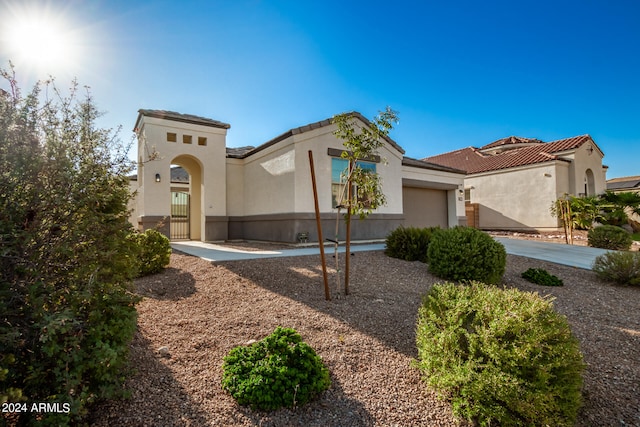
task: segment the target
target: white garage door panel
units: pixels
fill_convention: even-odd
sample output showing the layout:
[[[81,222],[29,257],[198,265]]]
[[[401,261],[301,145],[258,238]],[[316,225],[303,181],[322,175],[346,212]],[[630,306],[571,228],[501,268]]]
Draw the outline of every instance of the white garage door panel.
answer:
[[[404,227],[426,227],[439,226],[443,228],[448,228],[448,214],[447,191],[412,187],[403,187],[403,208],[405,219]]]

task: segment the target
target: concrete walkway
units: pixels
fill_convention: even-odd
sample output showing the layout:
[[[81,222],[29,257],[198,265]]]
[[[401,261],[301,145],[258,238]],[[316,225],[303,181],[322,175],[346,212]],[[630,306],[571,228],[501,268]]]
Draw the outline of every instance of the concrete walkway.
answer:
[[[508,254],[518,255],[585,269],[590,269],[595,258],[599,255],[604,254],[607,250],[588,247],[554,243],[496,237],[496,240],[503,244]],[[319,254],[319,248],[315,247],[275,250],[248,251],[240,249],[231,248],[221,245],[192,241],[172,242],[171,246],[176,250],[211,261],[224,261],[245,260],[249,259],[315,255]],[[385,243],[376,243],[372,244],[359,244],[351,247],[351,252],[384,250]],[[330,257],[334,252],[333,245],[325,245],[325,254]],[[345,249],[342,245],[338,252],[343,253]]]
[[[221,245],[196,241],[171,242],[172,248],[211,261],[229,261],[262,258],[288,257],[293,256],[318,255],[320,252],[318,246],[289,249],[249,251],[239,249],[231,248]],[[378,250],[384,250],[386,244],[382,243],[376,243],[374,244],[363,244],[351,246],[351,252],[369,251]],[[334,247],[332,243],[331,245],[325,245],[325,254],[330,257],[334,252]],[[345,249],[343,245],[339,249],[339,253],[344,253]]]

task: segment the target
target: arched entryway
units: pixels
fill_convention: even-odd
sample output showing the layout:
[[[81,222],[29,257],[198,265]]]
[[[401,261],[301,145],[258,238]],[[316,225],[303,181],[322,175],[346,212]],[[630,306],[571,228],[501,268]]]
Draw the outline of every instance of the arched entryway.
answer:
[[[171,191],[171,201],[170,236],[172,240],[189,239],[200,240],[202,233],[202,225],[204,222],[202,211],[203,199],[202,185],[203,181],[202,165],[199,160],[192,156],[188,155],[181,155],[174,158],[171,162],[172,171],[177,170],[173,167],[180,167],[188,174],[188,178],[179,182],[172,182]]]
[[[585,196],[592,196],[596,194],[595,189],[595,180],[593,172],[590,168],[585,171],[584,184],[584,192]]]

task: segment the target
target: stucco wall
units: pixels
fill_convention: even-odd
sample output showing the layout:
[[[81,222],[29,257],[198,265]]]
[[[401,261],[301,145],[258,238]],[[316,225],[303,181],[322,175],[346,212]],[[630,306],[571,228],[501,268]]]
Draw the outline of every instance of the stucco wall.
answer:
[[[244,195],[243,199],[244,215],[256,215],[273,214],[294,212],[294,202],[295,170],[296,166],[294,148],[288,139],[251,155],[244,160]]]
[[[318,192],[319,206],[321,212],[335,212],[331,202],[331,173],[332,157],[328,153],[329,148],[340,150],[344,149],[342,141],[336,138],[333,133],[337,127],[332,125],[316,129],[300,134],[294,135],[296,164],[295,175],[295,212],[314,212],[314,205],[308,153],[309,149],[313,151],[315,173]],[[382,161],[376,164],[376,171],[380,176],[382,184],[382,191],[385,195],[387,203],[374,212],[380,214],[402,214],[402,178],[401,153],[385,144],[379,151],[380,158],[386,160],[387,164]]]
[[[471,203],[478,203],[480,210],[479,214],[480,228],[485,229],[557,229],[557,219],[551,216],[549,208],[557,196],[556,191],[557,168],[554,161],[530,167],[526,167],[500,172],[468,176],[465,181],[465,186],[471,189]]]
[[[145,217],[157,219],[170,216],[170,164],[179,164],[187,169],[190,174],[192,217],[191,238],[205,240],[206,218],[226,216],[226,172],[225,168],[226,144],[226,129],[212,127],[196,124],[165,120],[144,116],[140,122],[137,130],[139,163],[138,168],[139,195],[138,214],[143,222]],[[167,141],[167,132],[177,134],[176,142]],[[183,143],[183,135],[189,135],[193,138],[190,144]],[[198,137],[206,138],[206,145],[198,145]],[[160,174],[160,182],[156,182],[156,174]]]

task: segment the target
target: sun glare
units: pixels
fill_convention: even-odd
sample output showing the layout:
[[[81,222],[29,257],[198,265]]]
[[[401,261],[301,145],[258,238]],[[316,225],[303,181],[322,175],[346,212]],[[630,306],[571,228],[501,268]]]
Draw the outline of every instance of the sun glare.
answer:
[[[12,61],[18,68],[28,68],[42,78],[49,74],[53,75],[62,71],[70,71],[76,63],[79,53],[80,40],[78,40],[78,34],[73,31],[62,12],[56,12],[47,8],[38,9],[34,8],[28,9],[23,8],[11,10],[10,16],[5,15],[2,19],[2,46],[8,60]]]

